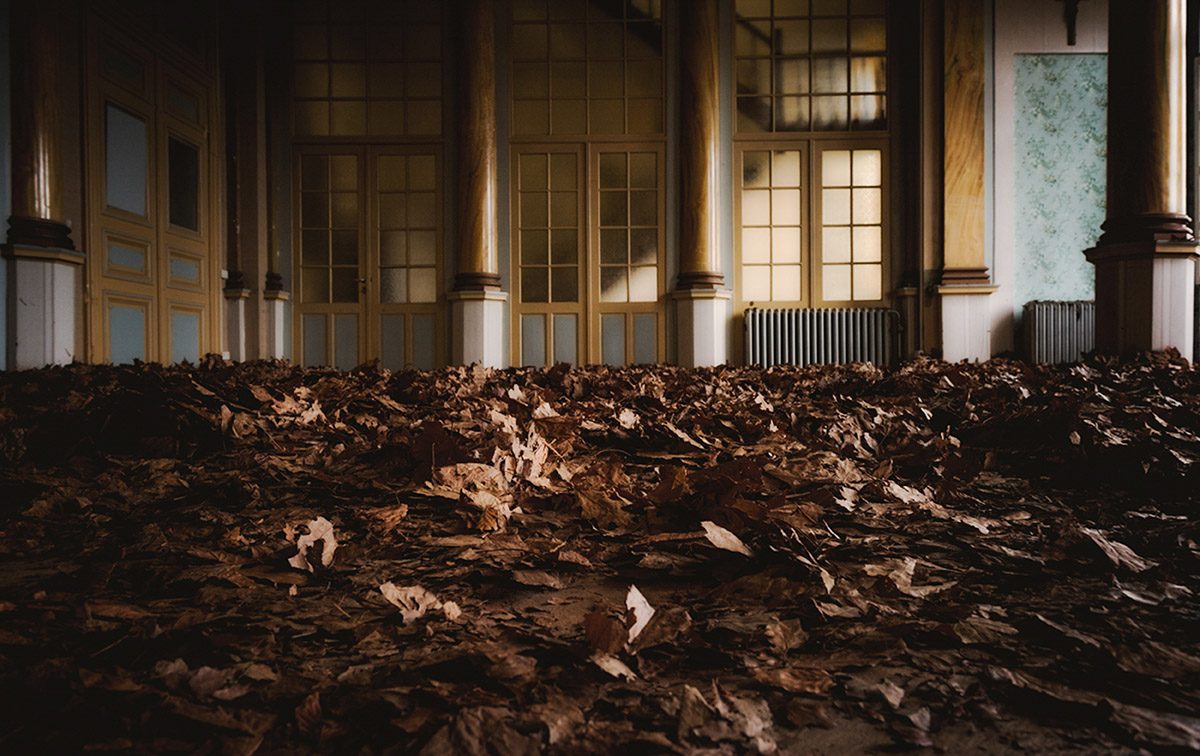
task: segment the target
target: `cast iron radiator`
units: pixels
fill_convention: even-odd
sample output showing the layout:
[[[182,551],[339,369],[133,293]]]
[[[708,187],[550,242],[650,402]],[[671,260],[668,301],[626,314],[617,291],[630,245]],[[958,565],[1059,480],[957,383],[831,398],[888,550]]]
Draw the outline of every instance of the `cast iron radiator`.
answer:
[[[895,352],[894,342],[898,335],[898,312],[882,308],[781,309],[750,308],[745,311],[745,364],[768,367],[779,364],[805,365],[868,362],[878,365],[889,365]]]
[[[1094,349],[1095,305],[1093,301],[1030,301],[1023,306],[1023,327],[1026,350],[1031,362],[1053,364],[1079,361],[1084,353]]]

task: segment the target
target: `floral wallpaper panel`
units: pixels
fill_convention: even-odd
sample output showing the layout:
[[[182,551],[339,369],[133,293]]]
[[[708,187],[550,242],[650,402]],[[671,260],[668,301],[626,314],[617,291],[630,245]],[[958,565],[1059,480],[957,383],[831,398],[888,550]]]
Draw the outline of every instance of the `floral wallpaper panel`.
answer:
[[[1094,271],[1081,253],[1096,242],[1105,216],[1107,56],[1103,54],[1024,54],[1015,56],[1015,253],[1016,257],[1015,304],[1019,319],[1023,303],[1035,300],[1085,300],[1094,298]]]

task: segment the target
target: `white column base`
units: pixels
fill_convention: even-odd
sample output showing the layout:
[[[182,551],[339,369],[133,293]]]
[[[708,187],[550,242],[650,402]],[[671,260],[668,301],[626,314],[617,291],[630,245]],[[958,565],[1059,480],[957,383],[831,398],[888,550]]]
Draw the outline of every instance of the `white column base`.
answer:
[[[1096,266],[1096,348],[1100,351],[1126,355],[1147,351],[1159,351],[1174,347],[1189,360],[1193,355],[1195,287],[1198,248],[1195,242],[1142,241],[1118,243],[1095,247],[1085,251],[1088,260]]]
[[[72,250],[25,248],[6,248],[6,254],[12,256],[10,295],[12,299],[8,338],[13,347],[11,368],[30,369],[71,363],[76,357],[76,326],[80,301],[80,273],[84,256]]]
[[[246,315],[247,303],[250,294],[250,290],[225,290],[225,323],[226,351],[228,358],[238,362],[246,360],[247,356],[247,319]]]
[[[265,293],[266,327],[266,342],[264,358],[271,359],[284,359],[287,354],[287,347],[285,326],[288,315],[287,300],[289,295],[285,292],[269,291]]]
[[[685,367],[707,367],[728,363],[728,309],[727,304],[731,297],[731,292],[709,289],[676,290],[672,296],[677,300],[677,357],[679,365]]]
[[[1194,347],[1194,307],[1196,272],[1196,258],[1192,256],[1160,256],[1153,260],[1152,275],[1151,350],[1158,351],[1173,347],[1190,360]]]
[[[943,286],[938,289],[941,299],[942,341],[943,359],[949,362],[957,362],[962,360],[985,361],[991,358],[991,320],[989,295],[998,289],[993,286]]]
[[[508,322],[505,313],[506,293],[497,291],[460,291],[450,293],[452,324],[452,339],[451,364],[460,365],[478,364],[484,367],[503,368],[509,364],[504,346],[504,334]]]

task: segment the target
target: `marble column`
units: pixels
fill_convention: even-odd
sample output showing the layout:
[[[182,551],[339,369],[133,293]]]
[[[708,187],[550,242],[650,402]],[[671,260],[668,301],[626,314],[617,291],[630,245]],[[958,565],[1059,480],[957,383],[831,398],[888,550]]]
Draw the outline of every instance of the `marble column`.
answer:
[[[12,207],[3,253],[9,270],[11,308],[6,339],[11,366],[20,369],[67,363],[75,359],[84,255],[75,249],[64,214],[61,141],[60,78],[61,44],[57,3],[53,0],[13,0],[10,7]]]
[[[727,361],[728,299],[720,264],[719,227],[719,143],[718,0],[693,0],[679,15],[681,55],[680,70],[680,177],[681,195],[679,272],[673,298],[677,301],[678,359],[680,364],[689,367],[721,364]]]
[[[495,10],[493,0],[461,0],[457,15],[458,49],[461,66],[457,76],[458,134],[457,270],[454,289],[450,296],[452,321],[451,358],[455,364],[479,363],[484,366],[503,367],[508,361],[504,353],[505,311],[506,295],[500,291],[497,244],[497,158],[495,84]]]
[[[1194,329],[1194,290],[1198,249],[1186,209],[1186,0],[1109,0],[1107,216],[1097,246],[1084,252],[1096,269],[1096,345],[1099,350],[1120,353],[1176,348],[1185,356],[1192,357]]]
[[[943,195],[943,267],[938,291],[941,305],[941,336],[943,357],[949,361],[990,359],[991,353],[989,295],[994,292],[986,263],[985,230],[985,114],[984,101],[986,70],[984,26],[984,4],[975,0],[946,0],[944,4]]]

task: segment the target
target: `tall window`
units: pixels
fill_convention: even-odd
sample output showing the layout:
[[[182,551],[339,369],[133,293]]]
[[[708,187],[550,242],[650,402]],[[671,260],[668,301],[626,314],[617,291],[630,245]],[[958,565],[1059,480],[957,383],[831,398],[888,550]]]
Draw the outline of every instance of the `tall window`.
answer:
[[[736,129],[735,219],[740,305],[781,303],[795,306],[873,303],[886,299],[886,202],[888,137],[886,0],[735,0],[734,64]]]
[[[663,358],[665,279],[665,172],[664,31],[659,0],[597,2],[590,0],[513,0],[511,29],[512,221],[512,263],[514,295],[513,361],[517,364],[653,362]]]
[[[424,0],[299,0],[295,3],[293,127],[298,184],[296,197],[298,295],[294,307],[294,352],[303,364],[348,368],[375,357],[386,368],[431,368],[445,361],[444,312],[442,145],[443,131],[443,9],[451,4]]]

